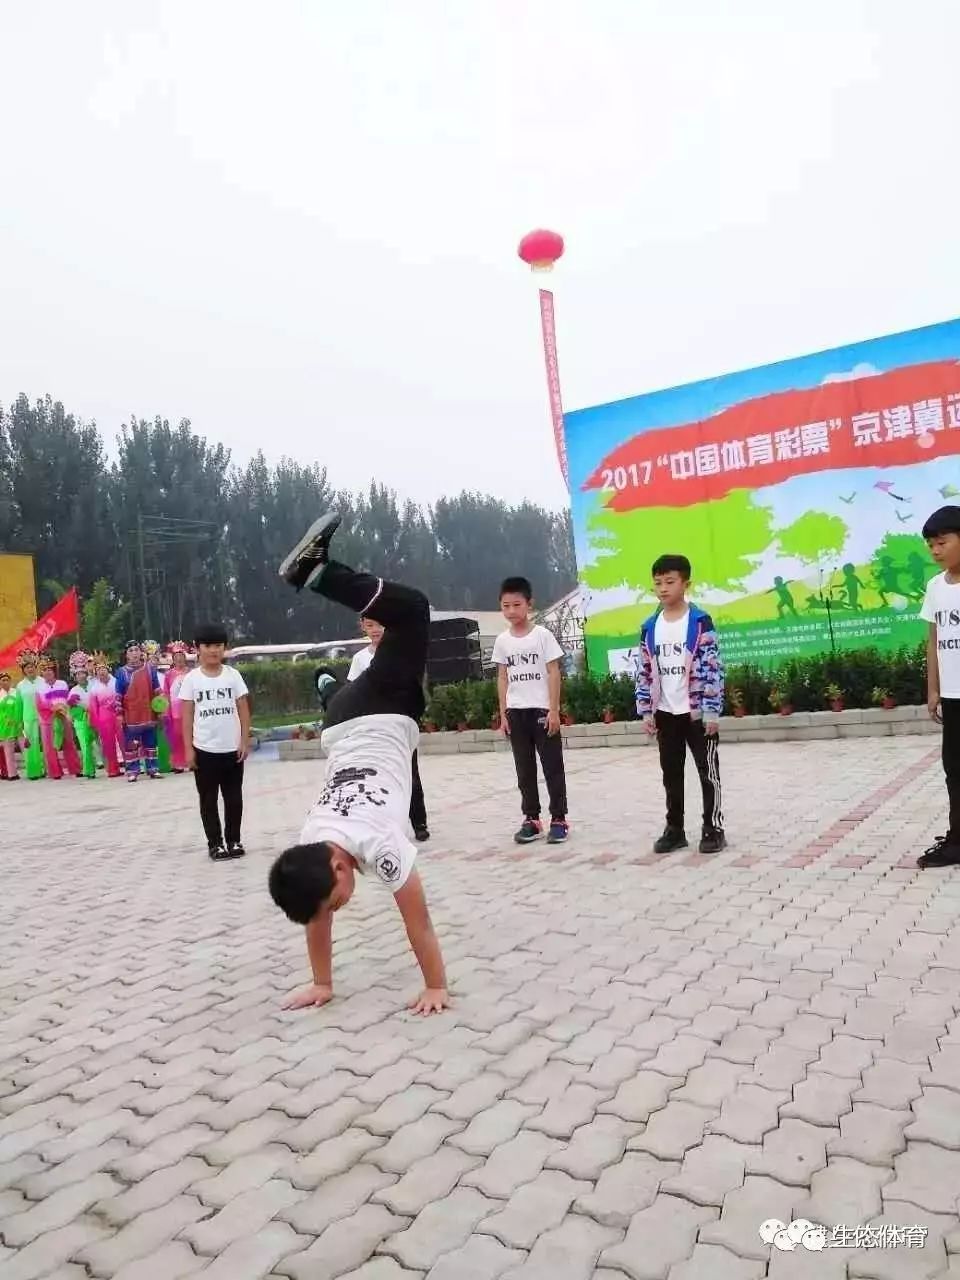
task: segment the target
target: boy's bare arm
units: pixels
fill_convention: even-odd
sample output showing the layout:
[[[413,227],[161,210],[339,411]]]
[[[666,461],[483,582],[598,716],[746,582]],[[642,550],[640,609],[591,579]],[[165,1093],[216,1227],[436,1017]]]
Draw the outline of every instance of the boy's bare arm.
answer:
[[[251,718],[249,699],[247,695],[242,695],[236,699],[237,710],[241,728],[241,739],[238,751],[238,759],[242,761],[249,753]]]
[[[554,735],[560,731],[560,706],[562,677],[560,661],[556,660],[547,663],[547,678],[549,705],[547,728],[549,734]]]
[[[509,734],[509,722],[507,714],[508,671],[506,665],[499,665],[497,677],[498,702],[499,706],[500,728],[505,733]]]
[[[396,892],[395,898],[403,919],[409,941],[419,963],[424,980],[425,990],[411,1006],[414,1012],[428,1014],[441,1011],[449,1005],[444,966],[440,946],[433,927],[419,874],[413,869],[402,888]]]
[[[322,1006],[333,998],[332,977],[332,912],[322,909],[305,928],[305,933],[308,955],[314,980],[310,986],[290,996],[283,1004],[283,1009],[297,1009]]]
[[[927,650],[927,705],[930,716],[936,721],[941,722],[939,671],[937,644],[937,629],[935,623],[929,623]]]
[[[182,725],[181,729],[185,752],[186,761],[189,768],[193,768],[195,763],[193,736],[195,704],[190,700],[182,700]]]

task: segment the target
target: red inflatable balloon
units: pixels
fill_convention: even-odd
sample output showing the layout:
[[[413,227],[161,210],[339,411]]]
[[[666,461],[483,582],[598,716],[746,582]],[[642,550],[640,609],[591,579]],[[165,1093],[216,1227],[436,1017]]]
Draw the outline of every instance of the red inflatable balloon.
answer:
[[[564,252],[564,242],[562,236],[551,230],[537,229],[524,236],[518,246],[518,256],[534,270],[549,271]]]

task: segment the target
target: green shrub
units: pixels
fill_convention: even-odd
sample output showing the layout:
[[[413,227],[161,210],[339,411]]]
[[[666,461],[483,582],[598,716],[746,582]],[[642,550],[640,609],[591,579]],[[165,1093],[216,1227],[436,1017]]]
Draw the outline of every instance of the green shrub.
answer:
[[[327,667],[341,679],[345,680],[348,664],[341,661],[317,663],[312,661],[292,662],[275,661],[237,664],[250,691],[251,708],[258,717],[274,714],[283,716],[294,713],[319,714],[319,705],[314,682],[314,671],[319,664]]]

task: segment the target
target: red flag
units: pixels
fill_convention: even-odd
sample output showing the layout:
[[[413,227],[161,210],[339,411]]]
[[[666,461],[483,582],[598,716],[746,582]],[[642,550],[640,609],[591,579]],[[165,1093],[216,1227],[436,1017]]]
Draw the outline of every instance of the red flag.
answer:
[[[25,631],[16,642],[0,652],[0,669],[16,664],[21,653],[25,650],[31,650],[39,653],[46,649],[53,640],[59,636],[75,632],[79,629],[79,609],[76,589],[72,588],[33,626]]]

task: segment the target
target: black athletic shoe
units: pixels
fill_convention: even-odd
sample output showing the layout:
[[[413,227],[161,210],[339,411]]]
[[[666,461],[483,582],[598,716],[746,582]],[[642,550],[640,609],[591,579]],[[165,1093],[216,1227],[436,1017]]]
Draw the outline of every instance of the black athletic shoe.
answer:
[[[222,842],[212,842],[208,844],[208,851],[209,857],[213,860],[219,860],[227,857],[227,851]]]
[[[660,837],[654,844],[653,849],[656,854],[667,854],[688,848],[687,838],[683,829],[672,828],[668,826]]]
[[[528,844],[540,839],[543,833],[542,822],[538,819],[526,818],[514,836],[515,842],[519,844]]]
[[[942,867],[960,864],[960,846],[951,842],[948,836],[938,837],[933,845],[924,852],[917,861],[918,869],[924,869],[928,867]]]
[[[569,825],[566,820],[552,820],[549,829],[547,840],[547,844],[558,844],[566,842],[569,836]]]
[[[282,562],[279,570],[280,576],[299,591],[304,587],[315,571],[327,562],[330,542],[341,522],[341,516],[334,512],[329,512],[312,524],[304,536]]]
[[[226,856],[229,858],[237,858],[245,856],[246,851],[241,841],[236,841],[227,843]]]
[[[417,841],[422,843],[430,840],[430,832],[427,826],[416,827],[414,830],[415,837]]]
[[[722,830],[714,830],[712,831],[704,831],[699,846],[699,852],[702,854],[715,854],[721,852],[727,845],[725,834]]]

